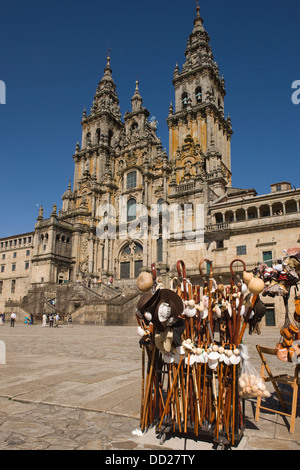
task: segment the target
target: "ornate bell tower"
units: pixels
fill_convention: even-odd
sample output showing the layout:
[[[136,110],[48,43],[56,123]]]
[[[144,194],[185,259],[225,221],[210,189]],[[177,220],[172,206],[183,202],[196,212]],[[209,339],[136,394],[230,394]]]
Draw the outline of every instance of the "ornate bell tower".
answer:
[[[231,140],[232,130],[230,118],[224,118],[225,81],[220,75],[218,65],[214,60],[210,45],[210,38],[203,26],[203,21],[200,15],[200,7],[197,5],[197,13],[194,23],[194,28],[188,40],[185,52],[186,60],[180,72],[178,65],[176,65],[173,76],[173,83],[175,90],[175,110],[171,102],[167,121],[169,130],[169,154],[174,168],[186,166],[182,159],[184,153],[187,157],[190,149],[194,149],[192,157],[188,160],[189,168],[176,174],[176,184],[184,182],[185,174],[189,177],[194,174],[202,177],[203,181],[209,181],[214,189],[217,197],[225,186],[231,186]]]

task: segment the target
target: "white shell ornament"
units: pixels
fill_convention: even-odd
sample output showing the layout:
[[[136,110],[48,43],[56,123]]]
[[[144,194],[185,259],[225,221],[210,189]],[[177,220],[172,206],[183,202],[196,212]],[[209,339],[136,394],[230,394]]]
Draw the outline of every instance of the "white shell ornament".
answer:
[[[140,337],[142,337],[146,334],[142,327],[138,326],[137,328],[137,332]]]
[[[147,312],[145,312],[144,317],[147,319],[145,320],[151,321],[152,320],[152,316],[151,313]]]

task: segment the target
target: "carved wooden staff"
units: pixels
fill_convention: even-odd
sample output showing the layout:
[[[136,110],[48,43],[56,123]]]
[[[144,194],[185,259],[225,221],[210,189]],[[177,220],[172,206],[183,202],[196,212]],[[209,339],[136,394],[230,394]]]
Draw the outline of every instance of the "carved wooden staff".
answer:
[[[159,429],[160,429],[163,421],[163,419],[167,411],[171,397],[173,393],[174,388],[177,383],[178,378],[178,374],[180,369],[183,358],[183,355],[181,355],[179,363],[173,380],[172,386],[169,390],[167,398],[163,412],[161,418],[159,425]]]
[[[185,264],[182,260],[178,260],[177,263],[177,271],[179,276],[182,277],[183,289],[183,300],[186,301],[188,300],[188,294],[186,282],[186,271]],[[190,337],[189,328],[189,322],[187,317],[185,316],[186,335],[186,339]]]
[[[236,398],[236,365],[233,365],[233,373],[232,371],[233,376],[232,389],[233,393],[232,406],[232,420],[231,424],[232,436],[232,445],[234,445],[235,431],[235,412],[236,402],[235,404]]]
[[[240,331],[240,327],[241,315],[240,315],[243,302],[243,295],[242,291],[239,300],[239,304],[237,313],[235,310],[235,313],[237,317],[233,327],[233,343],[238,344],[238,336]],[[234,278],[235,274],[233,270],[233,265],[238,262],[242,263],[243,266],[243,270],[246,271],[246,266],[244,261],[239,259],[235,259],[231,262],[230,266],[231,276],[231,284],[233,287],[234,283]]]
[[[152,378],[154,366],[154,362],[156,354],[156,347],[157,346],[153,345],[152,355],[151,360],[150,369],[147,375],[146,387],[146,391],[145,396],[143,413],[142,424],[142,431],[144,430],[146,426],[145,427],[146,418],[150,404],[150,393],[152,382]]]
[[[213,274],[212,263],[209,259],[204,259],[200,261],[199,266],[200,275],[203,277],[202,265],[204,261],[205,262],[209,263],[210,267],[209,275],[208,296],[208,311],[207,326],[209,331],[209,335],[211,338],[211,342],[215,341],[214,340],[213,335],[213,322],[212,301],[212,283],[213,279],[212,276]]]
[[[251,305],[250,307],[245,314],[244,322],[240,333],[239,338],[238,344],[240,344],[242,340],[246,327],[247,323],[249,322],[250,316],[251,313],[259,296],[260,293],[264,290],[265,286],[264,282],[261,278],[257,277],[254,277],[249,281],[248,285],[248,289],[251,294],[252,294]]]

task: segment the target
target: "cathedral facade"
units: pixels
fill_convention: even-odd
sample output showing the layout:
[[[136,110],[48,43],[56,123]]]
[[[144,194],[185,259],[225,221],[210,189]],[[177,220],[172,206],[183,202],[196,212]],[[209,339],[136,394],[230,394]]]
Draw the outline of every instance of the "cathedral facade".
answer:
[[[176,274],[177,260],[184,260],[189,278],[193,283],[200,284],[199,261],[204,258],[212,260],[217,281],[226,284],[230,276],[229,267],[232,260],[238,258],[244,261],[249,271],[260,262],[270,263],[284,255],[284,250],[300,243],[300,189],[292,189],[290,182],[273,183],[269,194],[257,195],[255,189],[232,188],[231,141],[233,132],[230,117],[224,114],[225,83],[212,54],[209,39],[198,7],[193,29],[186,46],[184,63],[181,69],[176,65],[173,76],[175,99],[166,112],[169,135],[169,152],[167,153],[156,133],[156,124],[144,106],[137,81],[131,101],[131,109],[122,118],[109,56],[102,77],[97,87],[90,112],[83,111],[81,142],[77,143],[74,155],[74,178],[63,195],[61,209],[54,205],[51,215],[45,219],[41,206],[34,230],[29,234],[18,235],[0,240],[0,254],[2,261],[0,268],[0,308],[4,310],[18,304],[33,286],[66,284],[78,282],[107,283],[113,279],[113,287],[132,285],[141,270],[148,270],[155,263],[158,274],[167,288]],[[278,300],[267,299],[270,324],[278,322],[280,311]]]

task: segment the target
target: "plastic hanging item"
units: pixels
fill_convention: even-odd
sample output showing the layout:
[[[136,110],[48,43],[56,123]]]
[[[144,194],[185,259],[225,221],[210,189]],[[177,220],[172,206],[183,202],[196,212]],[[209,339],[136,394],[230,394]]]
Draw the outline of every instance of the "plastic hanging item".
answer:
[[[263,379],[250,362],[249,360],[248,347],[242,344],[239,347],[240,351],[240,355],[242,360],[242,366],[240,376],[238,381],[239,389],[239,395],[241,398],[260,397],[270,397],[270,393],[267,389]]]

